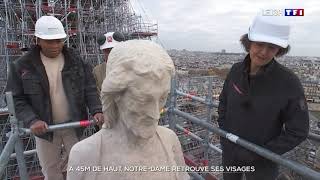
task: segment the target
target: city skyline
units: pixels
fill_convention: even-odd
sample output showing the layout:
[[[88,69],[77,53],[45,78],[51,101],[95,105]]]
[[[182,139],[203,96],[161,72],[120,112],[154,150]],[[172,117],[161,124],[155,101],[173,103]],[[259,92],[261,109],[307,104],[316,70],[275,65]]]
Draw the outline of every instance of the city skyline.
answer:
[[[212,52],[219,52],[224,49],[228,52],[240,53],[244,52],[239,42],[240,36],[246,33],[251,22],[256,13],[261,9],[304,9],[304,16],[294,17],[289,17],[292,25],[289,43],[291,47],[290,56],[315,56],[320,57],[319,45],[320,41],[320,2],[315,0],[301,1],[284,0],[280,1],[273,0],[263,1],[241,0],[243,1],[231,0],[226,1],[210,0],[193,1],[189,0],[178,0],[174,1],[166,0],[151,1],[145,0],[132,0],[133,8],[149,21],[157,22],[159,26],[159,30],[158,41],[167,49],[171,49]]]

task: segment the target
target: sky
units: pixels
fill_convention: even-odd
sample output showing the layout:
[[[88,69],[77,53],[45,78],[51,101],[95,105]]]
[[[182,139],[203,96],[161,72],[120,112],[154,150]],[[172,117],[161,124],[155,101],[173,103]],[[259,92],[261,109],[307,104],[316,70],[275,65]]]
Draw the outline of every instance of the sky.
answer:
[[[298,1],[292,0],[203,0],[130,0],[134,10],[143,16],[145,21],[158,23],[158,41],[167,49],[184,49],[196,51],[202,51],[217,52],[224,49],[228,52],[244,52],[240,45],[239,40],[240,36],[246,33],[254,17],[260,9],[304,9],[304,16],[297,17],[289,16],[291,23],[291,31],[289,43],[292,49],[288,55],[299,56],[316,56],[320,57],[320,0],[303,0]]]

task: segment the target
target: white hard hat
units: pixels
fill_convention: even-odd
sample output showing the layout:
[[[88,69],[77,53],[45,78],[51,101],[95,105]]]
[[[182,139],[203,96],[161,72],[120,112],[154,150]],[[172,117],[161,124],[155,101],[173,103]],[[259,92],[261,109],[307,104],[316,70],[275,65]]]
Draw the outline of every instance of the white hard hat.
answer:
[[[279,46],[283,48],[287,48],[289,39],[290,30],[290,26],[289,21],[287,16],[265,16],[260,13],[254,18],[254,19],[249,29],[248,36],[249,40],[252,41],[265,42],[274,44]]]
[[[56,39],[62,39],[67,37],[66,32],[65,34],[64,28],[60,20],[52,16],[42,16],[36,21],[35,28],[35,36],[39,38],[47,40]]]
[[[100,49],[103,50],[103,49],[112,48],[116,46],[119,42],[124,41],[124,37],[122,33],[118,32],[109,32],[105,34],[99,39],[98,40],[98,44],[100,45]]]

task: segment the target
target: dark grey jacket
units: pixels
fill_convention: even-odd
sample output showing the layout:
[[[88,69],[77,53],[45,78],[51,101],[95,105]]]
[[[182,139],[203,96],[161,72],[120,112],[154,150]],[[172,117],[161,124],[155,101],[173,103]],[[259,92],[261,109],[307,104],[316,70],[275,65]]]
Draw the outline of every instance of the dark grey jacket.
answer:
[[[302,86],[297,76],[291,71],[274,60],[266,65],[254,76],[249,76],[250,59],[249,54],[243,62],[234,64],[230,71],[224,84],[222,92],[220,96],[220,102],[218,110],[219,114],[218,124],[221,128],[249,141],[262,146],[278,154],[282,154],[292,149],[306,139],[309,129],[309,123],[308,110]],[[245,153],[240,153],[244,150],[239,146],[222,139],[222,143],[225,153],[234,153],[234,158],[246,160],[251,157],[242,157],[251,154]]]
[[[7,91],[12,91],[15,105],[17,118],[24,122],[25,127],[29,127],[38,119],[45,121],[49,125],[53,124],[51,107],[51,103],[49,91],[49,84],[45,68],[40,57],[40,46],[35,46],[30,52],[11,63],[9,76],[8,79]],[[80,58],[79,54],[75,50],[64,47],[63,52],[65,59],[65,64],[62,71],[62,78],[63,84],[69,105],[71,118],[70,121],[77,121],[85,119],[88,119],[87,108],[89,108],[89,112],[93,115],[98,112],[102,112],[101,105],[92,72],[92,68]],[[52,141],[53,133],[47,133],[39,137]],[[77,134],[79,138],[82,133],[82,129],[77,129]]]

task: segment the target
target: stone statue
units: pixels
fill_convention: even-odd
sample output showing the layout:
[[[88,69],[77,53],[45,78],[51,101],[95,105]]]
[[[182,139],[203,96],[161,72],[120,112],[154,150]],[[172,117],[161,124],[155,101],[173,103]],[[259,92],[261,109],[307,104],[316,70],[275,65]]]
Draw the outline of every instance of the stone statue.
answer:
[[[102,85],[101,96],[105,121],[100,131],[88,138],[74,145],[69,156],[69,163],[67,180],[116,180],[182,180],[189,179],[187,172],[181,171],[177,167],[185,166],[180,143],[175,133],[171,130],[157,125],[160,117],[160,110],[165,104],[170,88],[170,82],[171,78],[174,74],[174,65],[171,59],[164,49],[158,45],[150,41],[142,40],[130,40],[132,41],[123,42],[116,46],[109,55],[106,71],[106,77]]]

